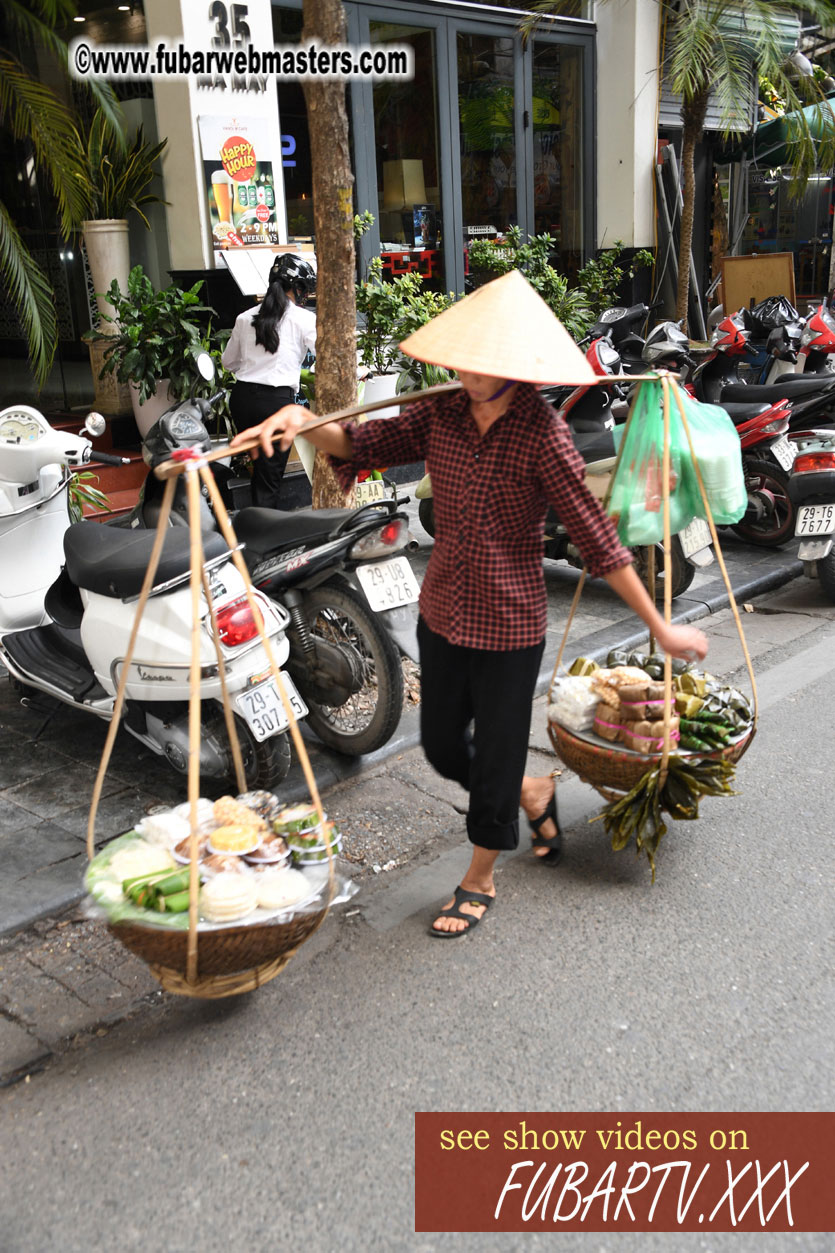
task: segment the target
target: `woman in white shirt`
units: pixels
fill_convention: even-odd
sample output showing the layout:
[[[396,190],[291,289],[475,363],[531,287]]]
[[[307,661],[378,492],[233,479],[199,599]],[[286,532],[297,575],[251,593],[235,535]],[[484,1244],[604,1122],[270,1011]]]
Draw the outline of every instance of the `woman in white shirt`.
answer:
[[[238,432],[256,426],[283,406],[294,403],[299,387],[301,365],[308,351],[315,348],[316,315],[303,307],[316,288],[316,273],[307,262],[294,254],[286,254],[275,260],[270,272],[268,292],[263,302],[239,315],[222,357],[223,365],[238,376],[230,396],[231,418]],[[256,506],[278,508],[281,483],[290,449],[271,458],[259,457],[253,464],[253,498]]]

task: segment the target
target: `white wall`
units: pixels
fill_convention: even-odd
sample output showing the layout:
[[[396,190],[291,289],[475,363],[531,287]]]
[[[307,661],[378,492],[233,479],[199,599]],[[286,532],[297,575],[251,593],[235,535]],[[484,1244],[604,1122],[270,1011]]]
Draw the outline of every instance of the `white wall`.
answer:
[[[597,29],[597,247],[611,246],[618,238],[628,247],[649,247],[655,243],[653,188],[657,133],[659,11],[657,0],[611,0],[595,6]]]
[[[209,268],[214,264],[197,117],[208,115],[262,117],[267,121],[271,154],[275,176],[276,214],[282,242],[286,242],[286,213],[283,194],[280,129],[275,77],[254,80],[242,91],[235,82],[217,80],[213,87],[199,86],[196,79],[154,79],[154,99],[159,137],[168,136],[169,143],[161,162],[168,202],[167,216],[172,269]],[[144,0],[148,44],[152,49],[160,39],[172,44],[182,41],[192,50],[210,51],[216,25],[209,15],[210,4],[192,0]],[[254,48],[265,51],[273,46],[270,0],[248,0],[246,18]]]

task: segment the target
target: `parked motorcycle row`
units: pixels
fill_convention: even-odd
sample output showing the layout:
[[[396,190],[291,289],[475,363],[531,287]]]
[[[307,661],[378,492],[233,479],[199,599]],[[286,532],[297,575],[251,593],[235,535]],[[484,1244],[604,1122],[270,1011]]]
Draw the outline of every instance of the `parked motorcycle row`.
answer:
[[[748,496],[747,512],[733,528],[748,543],[775,548],[797,535],[806,572],[835,600],[835,318],[825,303],[803,319],[783,297],[723,317],[714,328],[709,352],[697,367],[679,323],[663,321],[643,339],[639,331],[652,310],[644,304],[606,310],[590,333],[586,356],[605,385],[542,389],[564,417],[586,465],[588,486],[602,498],[616,459],[615,427],[625,420],[631,388],[617,378],[660,367],[677,371],[691,395],[727,410],[739,435]],[[92,438],[104,433],[104,420],[91,414],[81,436],[54,430],[38,411],[24,404],[0,411],[0,550],[7,577],[0,592],[0,657],[27,703],[48,713],[61,703],[111,720],[126,649],[159,515],[163,488],[152,471],[179,449],[210,450],[207,424],[215,398],[175,404],[148,432],[142,449],[149,473],[133,513],[107,524],[69,522],[68,499],[73,470],[92,460]],[[292,707],[324,743],[348,756],[371,752],[388,741],[400,721],[403,699],[402,656],[418,660],[415,630],[418,587],[404,550],[414,545],[398,501],[384,498],[354,509],[275,511],[251,507],[238,510],[234,523],[272,648],[284,672]],[[187,769],[191,601],[189,537],[184,481],[179,478],[160,563],[126,679],[125,729],[182,773]],[[240,576],[207,502],[201,498],[204,555],[248,786],[273,789],[291,766],[286,719]],[[208,603],[201,601],[201,775],[232,780],[235,770],[222,711],[220,679]],[[697,568],[712,561],[709,530],[699,519],[673,538],[672,596],[685,592]],[[553,511],[548,512],[543,556],[583,564]],[[420,520],[430,535],[435,531],[429,476],[418,487]],[[636,549],[636,560],[646,574],[647,553]],[[658,561],[657,593],[663,595],[662,563]],[[96,461],[122,461],[97,451]]]
[[[26,405],[0,411],[0,550],[7,577],[0,592],[0,657],[28,703],[48,714],[62,703],[109,721],[159,514],[162,488],[152,470],[179,448],[209,451],[212,443],[205,425],[216,397],[174,405],[147,433],[142,451],[149,468],[139,503],[130,515],[104,524],[69,521],[68,496],[73,469],[92,460],[92,437],[104,432],[104,419],[91,414],[82,436],[54,430],[40,413]],[[401,718],[404,686],[401,653],[417,661],[416,622],[417,581],[403,552],[411,543],[406,515],[390,500],[354,509],[278,511],[250,508],[239,510],[234,522],[276,662],[281,667],[292,706],[323,742],[349,756],[374,751],[392,736]],[[180,772],[187,770],[191,613],[189,532],[183,478],[179,478],[155,584],[145,609],[127,680],[124,725],[129,732]],[[201,504],[204,556],[248,786],[273,790],[291,766],[286,719],[239,573],[204,499]],[[201,776],[234,781],[234,765],[222,711],[220,679],[208,603],[201,597]],[[97,461],[121,463],[121,459],[95,452]]]

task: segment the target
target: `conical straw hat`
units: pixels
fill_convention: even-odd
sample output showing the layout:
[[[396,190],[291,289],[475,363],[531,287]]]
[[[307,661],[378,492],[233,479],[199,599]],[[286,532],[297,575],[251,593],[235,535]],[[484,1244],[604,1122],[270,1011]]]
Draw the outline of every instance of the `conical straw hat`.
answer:
[[[400,344],[402,351],[420,361],[494,377],[529,382],[579,385],[597,382],[597,377],[581,351],[541,297],[518,270],[513,270],[481,287],[417,330]]]

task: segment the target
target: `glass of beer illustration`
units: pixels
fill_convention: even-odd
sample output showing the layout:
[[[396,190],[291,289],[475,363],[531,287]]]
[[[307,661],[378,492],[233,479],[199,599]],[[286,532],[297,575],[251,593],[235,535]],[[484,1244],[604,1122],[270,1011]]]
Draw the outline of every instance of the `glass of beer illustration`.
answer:
[[[212,189],[219,219],[219,224],[226,223],[233,226],[231,211],[233,196],[233,188],[232,181],[224,169],[220,169],[213,172],[212,177]]]

